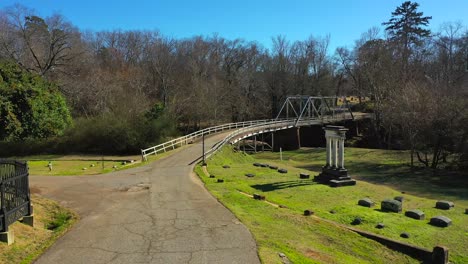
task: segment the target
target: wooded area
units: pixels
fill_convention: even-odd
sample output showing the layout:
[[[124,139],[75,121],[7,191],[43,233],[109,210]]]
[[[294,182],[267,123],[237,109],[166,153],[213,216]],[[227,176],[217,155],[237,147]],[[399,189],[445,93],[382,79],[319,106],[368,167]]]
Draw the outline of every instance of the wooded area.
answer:
[[[352,48],[338,48],[334,52],[329,49],[330,36],[310,36],[307,40],[291,42],[284,36],[273,37],[271,50],[260,44],[239,39],[230,40],[216,34],[175,40],[156,31],[81,31],[64,17],[58,14],[42,18],[28,8],[18,5],[0,11],[0,59],[14,63],[21,71],[38,76],[57,86],[65,98],[75,124],[49,134],[9,134],[1,129],[0,140],[12,142],[20,140],[64,135],[65,142],[78,146],[73,151],[133,152],[177,133],[177,129],[182,133],[204,126],[226,122],[268,118],[276,115],[280,105],[287,95],[299,94],[314,95],[353,95],[370,97],[371,101],[358,106],[375,114],[367,133],[375,143],[374,147],[411,149],[414,157],[426,166],[438,167],[442,161],[446,166],[467,167],[468,163],[468,32],[466,26],[457,22],[445,22],[436,33],[428,30],[431,18],[419,11],[416,2],[403,2],[383,23],[384,30],[374,27],[363,33]],[[0,97],[0,123],[11,122],[7,117],[14,118],[11,97],[5,97],[3,91]],[[14,89],[7,81],[1,68],[2,79],[0,89]]]

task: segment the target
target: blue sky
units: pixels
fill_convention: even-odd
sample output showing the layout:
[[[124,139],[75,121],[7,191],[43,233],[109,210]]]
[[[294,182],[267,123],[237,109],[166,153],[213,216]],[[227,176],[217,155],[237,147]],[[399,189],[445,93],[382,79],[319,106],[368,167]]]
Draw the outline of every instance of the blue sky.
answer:
[[[117,29],[128,30],[132,29],[147,30],[157,29],[165,35],[180,38],[217,33],[221,36],[229,39],[242,38],[248,41],[256,41],[268,48],[271,46],[271,37],[278,35],[284,35],[291,41],[307,39],[310,35],[323,36],[331,34],[331,53],[338,45],[351,47],[361,34],[373,26],[381,27],[381,23],[388,20],[395,8],[403,2],[402,0],[330,0],[323,1],[309,0],[235,0],[231,1],[213,0],[175,0],[169,1],[153,0],[93,0],[0,0],[0,8],[18,3],[33,9],[41,16],[47,16],[55,12],[60,13],[82,30],[106,30]],[[443,22],[454,21],[461,21],[464,25],[468,25],[468,0],[419,0],[421,10],[426,15],[432,16],[431,29],[436,31]]]

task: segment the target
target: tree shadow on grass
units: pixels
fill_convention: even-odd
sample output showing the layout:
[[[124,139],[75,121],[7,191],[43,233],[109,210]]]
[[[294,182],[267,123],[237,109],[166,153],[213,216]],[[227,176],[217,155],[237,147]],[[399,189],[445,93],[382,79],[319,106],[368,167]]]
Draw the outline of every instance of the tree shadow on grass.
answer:
[[[427,197],[434,198],[441,198],[446,196],[450,196],[459,199],[468,200],[468,176],[458,172],[452,172],[444,170],[435,171],[429,168],[417,167],[411,169],[409,165],[400,163],[392,164],[381,164],[374,161],[352,161],[347,167],[349,175],[356,179],[375,184],[381,184],[388,185],[402,191],[420,194]],[[314,165],[300,167],[304,169],[319,171],[320,167]]]
[[[304,180],[288,181],[271,183],[265,184],[261,184],[251,185],[251,187],[261,191],[264,192],[268,192],[277,190],[282,189],[291,188],[310,185],[317,184],[310,179],[308,180]]]

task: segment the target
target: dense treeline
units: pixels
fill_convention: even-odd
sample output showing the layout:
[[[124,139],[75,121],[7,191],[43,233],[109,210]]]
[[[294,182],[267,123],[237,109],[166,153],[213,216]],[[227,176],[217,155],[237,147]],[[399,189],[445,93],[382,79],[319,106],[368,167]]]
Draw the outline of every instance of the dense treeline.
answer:
[[[350,94],[369,97],[373,100],[363,107],[374,113],[370,134],[376,147],[410,148],[415,157],[428,166],[438,167],[439,161],[466,161],[468,130],[466,126],[468,36],[466,28],[461,23],[445,23],[438,32],[431,32],[427,29],[430,19],[417,10],[417,3],[405,2],[395,10],[389,20],[383,24],[385,31],[374,28],[363,34],[353,48],[338,48],[334,53],[329,48],[330,37],[311,36],[307,40],[290,42],[283,36],[275,36],[270,50],[257,43],[239,39],[229,40],[217,35],[177,39],[165,36],[157,31],[124,31],[118,30],[95,32],[81,31],[59,14],[43,18],[22,6],[16,6],[2,10],[0,17],[0,59],[13,61],[25,72],[38,75],[57,85],[67,100],[75,125],[64,135],[83,139],[78,145],[101,151],[118,151],[112,147],[100,148],[102,141],[120,145],[118,152],[132,151],[175,135],[175,126],[184,131],[217,123],[273,117],[286,96],[293,94],[326,95],[341,95]]]

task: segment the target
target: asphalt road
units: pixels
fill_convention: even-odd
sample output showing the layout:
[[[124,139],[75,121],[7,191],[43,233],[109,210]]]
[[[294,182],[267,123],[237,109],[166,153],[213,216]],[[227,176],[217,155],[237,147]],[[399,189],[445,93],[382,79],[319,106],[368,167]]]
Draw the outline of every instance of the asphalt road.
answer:
[[[202,154],[200,142],[165,158],[141,167],[103,175],[66,177],[48,176],[30,176],[30,185],[46,197],[54,199],[78,212],[81,219],[73,228],[36,261],[36,263],[84,263],[88,264],[111,263],[191,263],[260,263],[255,242],[249,231],[235,216],[208,193],[201,182],[193,172],[191,162]],[[211,146],[222,138],[226,134],[219,134],[206,139],[207,148]]]

